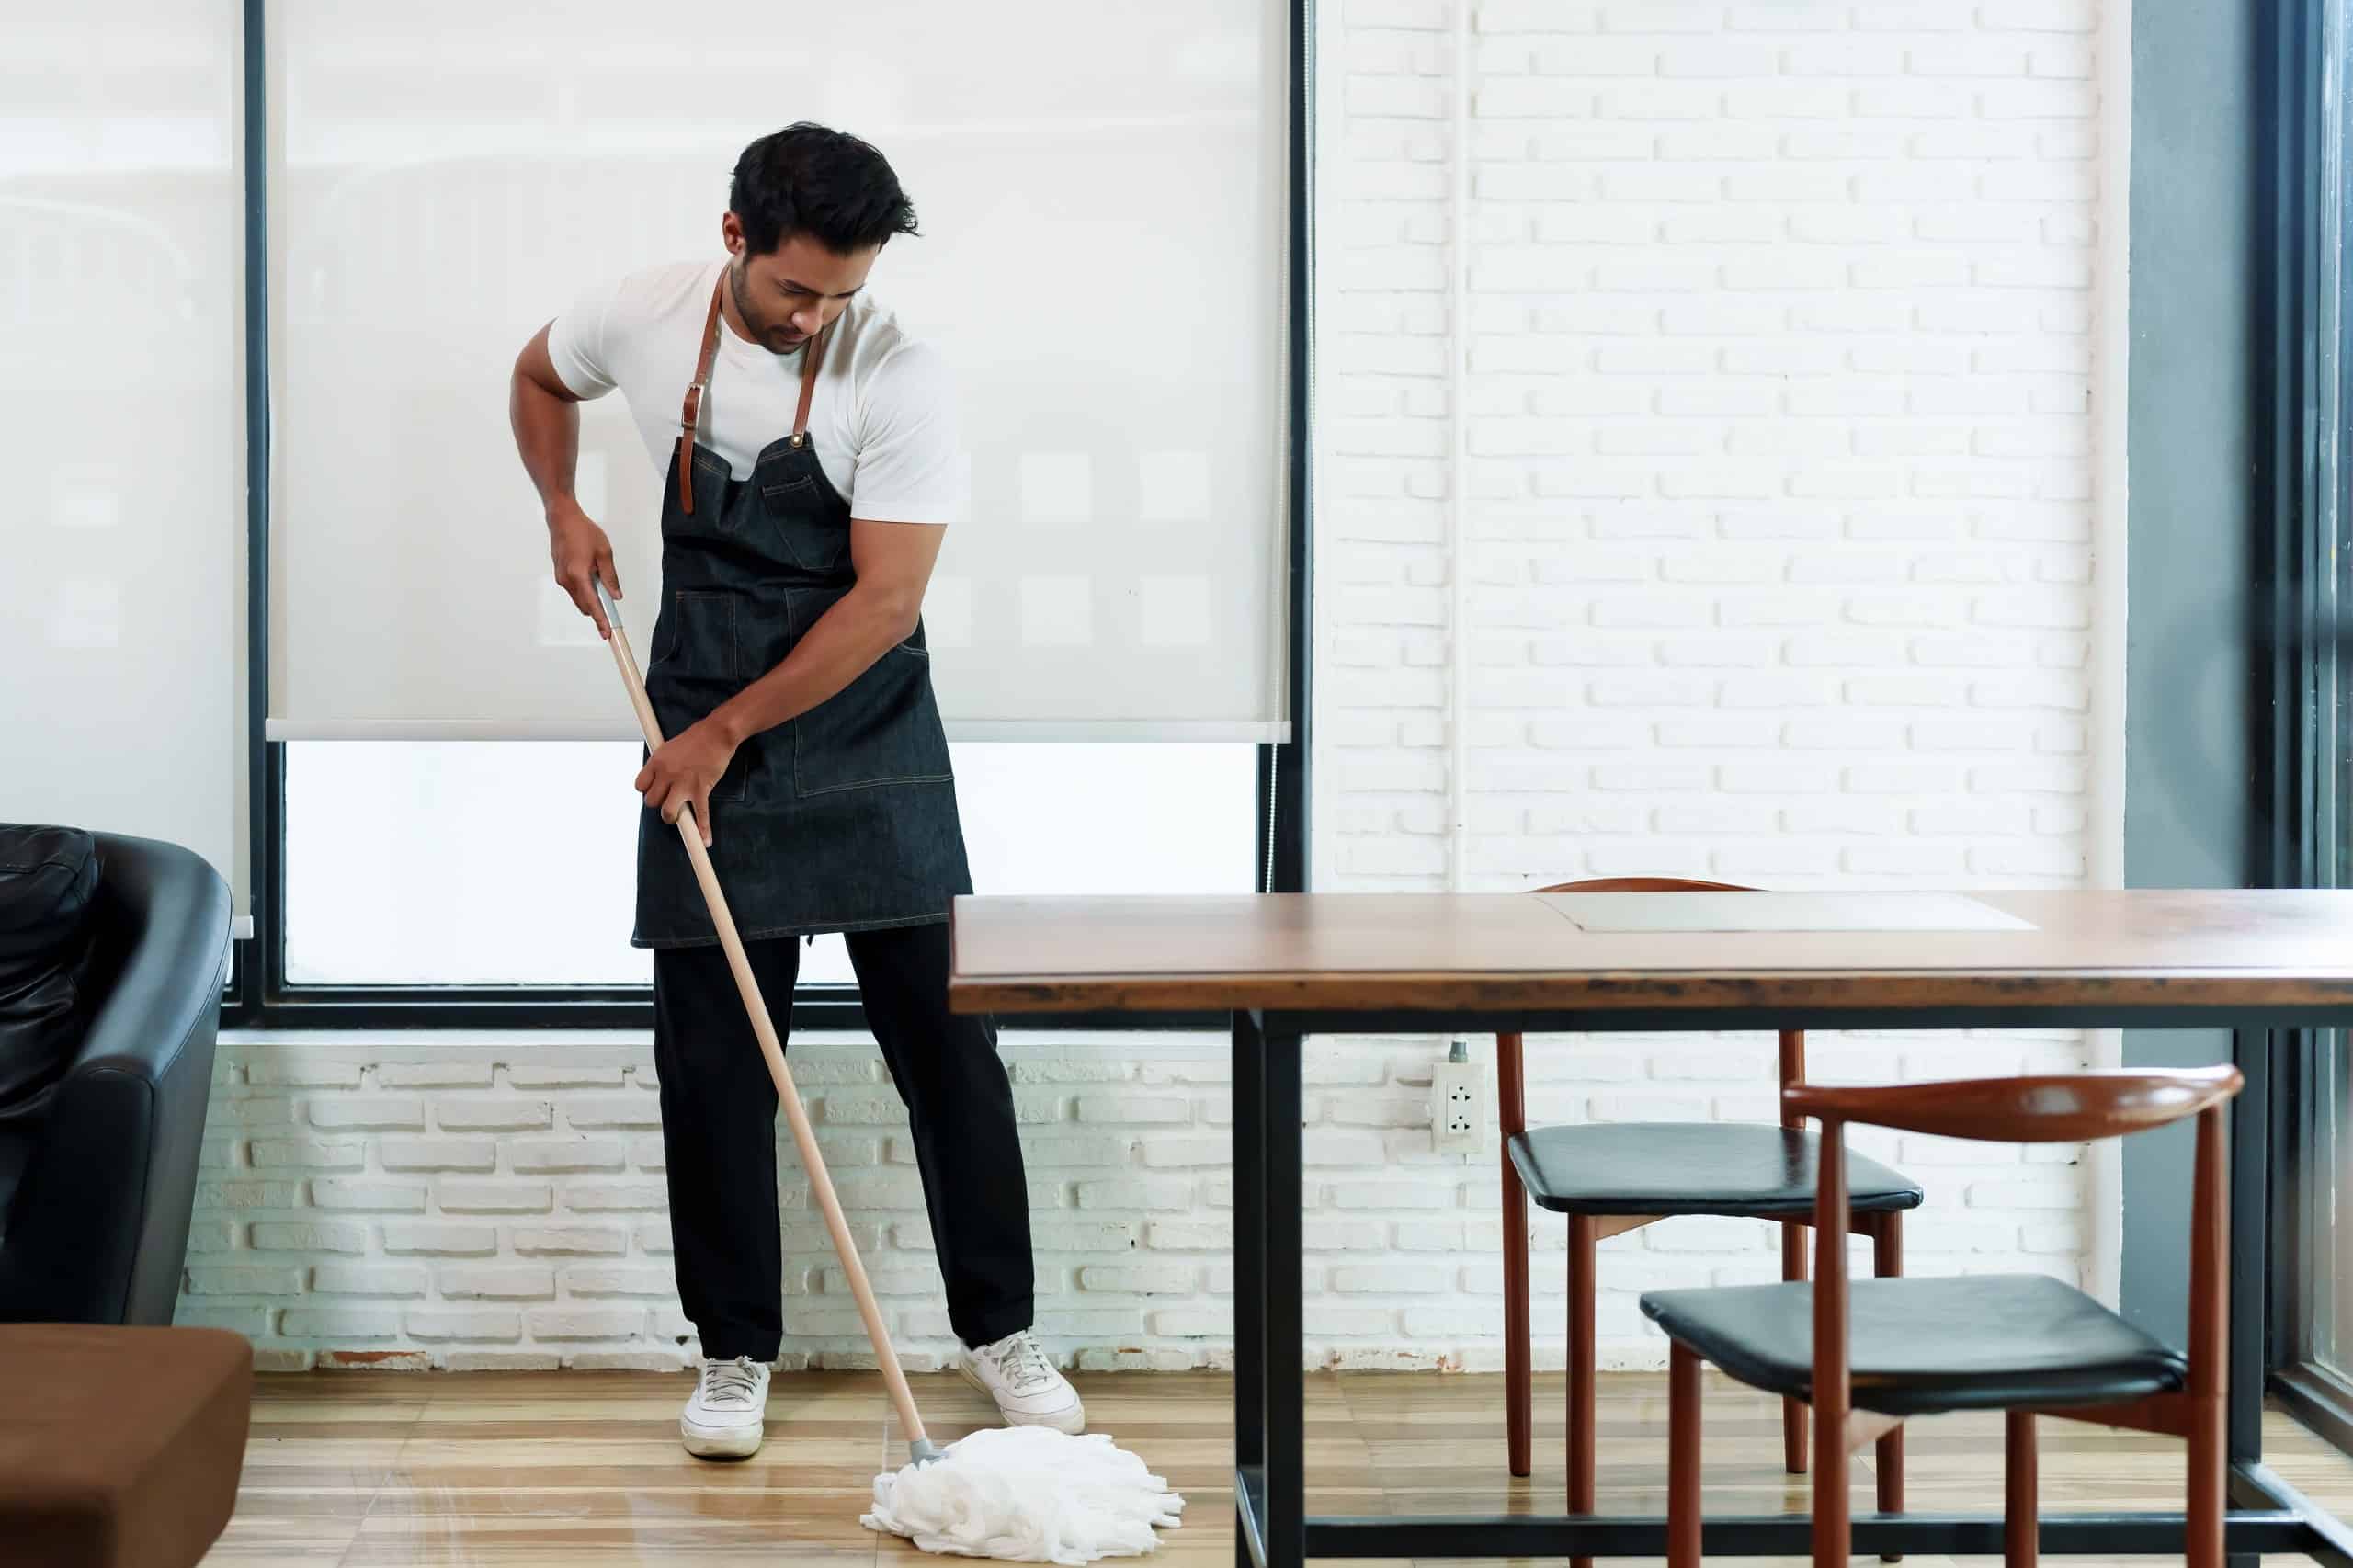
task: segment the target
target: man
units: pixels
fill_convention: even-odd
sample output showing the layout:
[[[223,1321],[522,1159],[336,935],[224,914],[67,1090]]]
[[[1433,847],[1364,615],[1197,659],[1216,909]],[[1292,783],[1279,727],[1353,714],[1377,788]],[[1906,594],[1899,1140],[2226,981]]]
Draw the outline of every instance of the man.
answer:
[[[665,738],[634,779],[642,797],[633,944],[654,949],[654,1036],[678,1290],[706,1360],[680,1422],[685,1448],[701,1457],[746,1457],[760,1445],[768,1374],[783,1332],[774,1121],[778,1098],[674,824],[688,809],[710,852],[764,996],[779,1006],[794,994],[800,938],[843,932],[870,1022],[905,1105],[964,1374],[991,1394],[1007,1422],[1083,1430],[1081,1402],[1031,1337],[1033,1276],[1024,1172],[1010,1090],[989,1024],[947,1011],[948,902],[971,886],[946,742],[932,689],[919,609],[945,529],[965,507],[950,388],[941,360],[863,291],[887,240],[916,232],[912,207],[884,157],[857,138],[803,122],[751,143],[734,168],[721,260],[654,267],[590,291],[525,346],[513,376],[511,415],[520,455],[545,506],[555,578],[608,637],[594,583],[620,597],[608,539],[574,497],[579,401],[620,390],[657,465],[665,464],[661,597],[644,679]]]

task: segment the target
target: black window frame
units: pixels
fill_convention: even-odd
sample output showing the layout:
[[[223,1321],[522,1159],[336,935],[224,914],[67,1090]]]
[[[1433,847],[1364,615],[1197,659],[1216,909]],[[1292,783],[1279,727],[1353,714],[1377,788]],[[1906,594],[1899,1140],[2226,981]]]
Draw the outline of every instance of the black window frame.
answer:
[[[286,975],[285,820],[286,746],[265,738],[268,699],[268,544],[271,510],[268,308],[267,0],[244,0],[243,12],[247,607],[250,937],[238,939],[223,1002],[222,1027],[253,1029],[407,1029],[651,1028],[651,988],[569,986],[331,986],[290,984]],[[1307,889],[1312,672],[1314,120],[1313,0],[1283,0],[1288,15],[1285,417],[1288,740],[1258,746],[1253,851],[1261,892],[1301,892]],[[791,1028],[864,1031],[864,1014],[854,986],[803,984],[790,1001]],[[1022,1028],[1046,1029],[1223,1029],[1225,1015],[1184,1013],[1140,1018],[1074,1014],[1024,1017]]]
[[[2250,561],[2256,636],[2249,665],[2252,778],[2246,859],[2253,885],[2283,888],[2348,887],[2344,750],[2353,735],[2346,703],[2353,689],[2353,627],[2344,619],[2353,548],[2353,303],[2341,296],[2353,282],[2353,256],[2336,262],[2325,253],[2331,235],[2353,226],[2353,99],[2341,68],[2353,62],[2353,37],[2337,37],[2326,18],[2334,0],[2271,0],[2264,16],[2271,29],[2257,102],[2267,107],[2260,166],[2249,172],[2263,194],[2268,264],[2251,281],[2258,327],[2256,528]],[[2268,1233],[2265,1354],[2268,1388],[2297,1417],[2347,1452],[2353,1450],[2353,1380],[2320,1363],[2314,1353],[2313,1204],[2325,1199],[2333,1177],[2314,1168],[2321,1119],[2330,1115],[2322,1064],[2353,1045],[2347,1030],[2243,1030],[2238,1051],[2269,1062],[2271,1168],[2251,1210]],[[2332,43],[2341,55],[2334,72],[2327,58]]]

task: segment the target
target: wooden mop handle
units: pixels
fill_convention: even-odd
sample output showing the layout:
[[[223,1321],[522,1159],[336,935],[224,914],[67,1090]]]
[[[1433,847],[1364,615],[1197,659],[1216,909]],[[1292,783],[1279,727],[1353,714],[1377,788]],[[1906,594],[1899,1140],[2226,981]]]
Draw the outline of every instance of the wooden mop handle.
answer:
[[[786,1061],[689,806],[681,810],[676,824],[775,1085],[795,1142],[884,1378],[886,1387],[912,1446],[927,1444],[926,1435]],[[649,749],[660,747],[664,741],[615,605],[599,580],[595,590],[611,631],[610,644]]]

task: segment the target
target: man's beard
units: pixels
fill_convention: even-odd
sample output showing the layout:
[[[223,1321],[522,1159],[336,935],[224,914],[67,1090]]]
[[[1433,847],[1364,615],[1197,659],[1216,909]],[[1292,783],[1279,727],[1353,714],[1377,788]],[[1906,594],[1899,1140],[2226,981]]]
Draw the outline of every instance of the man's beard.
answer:
[[[794,351],[801,345],[779,342],[790,335],[790,327],[781,327],[763,320],[756,313],[751,305],[745,281],[748,264],[739,254],[729,267],[728,278],[731,293],[738,312],[754,340],[773,353],[781,354]]]

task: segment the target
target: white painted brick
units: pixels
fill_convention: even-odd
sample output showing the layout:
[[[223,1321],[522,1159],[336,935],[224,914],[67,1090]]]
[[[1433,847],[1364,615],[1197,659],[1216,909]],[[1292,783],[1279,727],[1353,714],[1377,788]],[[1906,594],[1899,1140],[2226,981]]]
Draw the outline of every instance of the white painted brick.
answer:
[[[513,1063],[504,1066],[505,1081],[508,1086],[517,1089],[620,1087],[624,1084],[624,1069],[618,1065],[608,1066],[585,1063],[559,1062],[551,1063]]]
[[[574,1212],[629,1211],[666,1209],[667,1192],[661,1183],[592,1181],[567,1183],[564,1193],[564,1207]]]
[[[436,1127],[446,1132],[472,1132],[545,1130],[552,1126],[553,1111],[551,1101],[500,1097],[443,1096],[435,1099],[432,1109]]]
[[[628,1232],[619,1225],[578,1226],[519,1226],[515,1229],[510,1245],[516,1254],[526,1256],[563,1255],[620,1256],[628,1250]]]
[[[302,1270],[292,1266],[247,1264],[231,1265],[192,1264],[186,1268],[186,1290],[191,1295],[293,1297],[301,1290]]]
[[[521,1314],[518,1308],[471,1308],[412,1307],[404,1313],[403,1324],[408,1336],[420,1341],[513,1342],[521,1338]],[[449,1361],[452,1369],[462,1369],[456,1356]],[[486,1366],[482,1369],[504,1369]]]
[[[337,1059],[332,1055],[292,1050],[256,1052],[245,1065],[246,1082],[256,1086],[358,1089],[362,1083],[362,1066],[357,1062]]]
[[[661,1120],[658,1100],[639,1095],[617,1096],[582,1096],[567,1098],[563,1108],[567,1126],[582,1129],[632,1128],[660,1127]]]
[[[566,1296],[579,1298],[617,1297],[647,1297],[675,1300],[676,1283],[672,1270],[665,1267],[640,1265],[569,1265],[559,1271],[559,1283]]]
[[[485,1172],[494,1169],[498,1162],[498,1143],[487,1139],[385,1138],[378,1142],[378,1156],[386,1171],[451,1171]]]
[[[313,1294],[391,1297],[411,1297],[426,1295],[429,1281],[426,1268],[420,1265],[321,1263],[312,1268],[311,1288]]]
[[[1182,1125],[1194,1119],[1193,1105],[1188,1097],[1129,1094],[1125,1095],[1080,1095],[1076,1100],[1077,1119],[1083,1123]]]
[[[553,1268],[544,1265],[501,1263],[445,1265],[438,1271],[437,1285],[439,1295],[447,1300],[551,1300],[555,1292]]]
[[[1023,1136],[1025,1164],[1044,1166],[1126,1166],[1135,1141],[1131,1136],[1094,1131],[1083,1132],[1059,1129],[1032,1131]],[[894,1152],[901,1141],[893,1139]]]
[[[482,1224],[386,1220],[381,1226],[385,1252],[391,1255],[489,1256],[498,1251],[498,1233],[494,1226]]]
[[[301,1206],[303,1187],[301,1182],[223,1180],[202,1180],[196,1184],[193,1204],[196,1212],[290,1209]]]
[[[340,1306],[333,1307],[290,1307],[281,1313],[280,1334],[291,1339],[313,1339],[335,1342],[370,1341],[396,1338],[401,1331],[401,1313],[397,1308]]]
[[[363,1223],[346,1221],[299,1222],[282,1221],[256,1221],[250,1228],[250,1245],[258,1252],[278,1252],[358,1254],[367,1251],[368,1231]]]
[[[187,1239],[187,1249],[192,1253],[216,1253],[233,1251],[238,1244],[241,1230],[236,1221],[227,1219],[209,1220],[191,1220]]]
[[[386,1062],[377,1063],[373,1071],[375,1083],[381,1088],[490,1088],[494,1081],[494,1064],[485,1061],[461,1061]]]
[[[625,1145],[617,1139],[584,1138],[517,1139],[505,1144],[514,1170],[520,1173],[613,1172],[624,1167]]]
[[[247,1148],[253,1167],[263,1170],[305,1169],[336,1171],[357,1171],[364,1166],[366,1149],[364,1142],[354,1140],[256,1139]]]
[[[568,1306],[531,1309],[524,1315],[529,1337],[542,1341],[627,1339],[638,1334],[644,1322],[644,1308],[637,1306],[604,1305],[597,1306]]]
[[[1156,1134],[1140,1143],[1143,1164],[1152,1168],[1173,1168],[1222,1165],[1229,1162],[1232,1145],[1230,1139]]]
[[[1384,1265],[1341,1265],[1330,1269],[1329,1288],[1344,1294],[1434,1294],[1447,1289],[1447,1274],[1440,1267],[1424,1264],[1392,1264]]]
[[[175,1326],[218,1328],[241,1335],[250,1340],[265,1338],[271,1334],[277,1310],[271,1307],[226,1304],[199,1304],[185,1297],[177,1304],[172,1322]]]
[[[546,1213],[553,1208],[553,1188],[549,1183],[497,1179],[492,1180],[443,1177],[437,1187],[438,1206],[445,1213]]]
[[[308,1184],[311,1205],[324,1210],[421,1213],[426,1208],[427,1189],[423,1183],[362,1178],[315,1177]],[[225,1194],[199,1192],[196,1201],[199,1210],[224,1203]],[[295,1188],[288,1187],[284,1198],[260,1206],[289,1209],[296,1205]]]
[[[1076,1206],[1082,1210],[1190,1210],[1195,1200],[1191,1180],[1180,1178],[1129,1178],[1077,1182],[1075,1191]]]
[[[313,1098],[306,1103],[309,1124],[324,1130],[360,1129],[376,1130],[421,1130],[425,1124],[423,1102],[413,1096],[378,1096]]]

